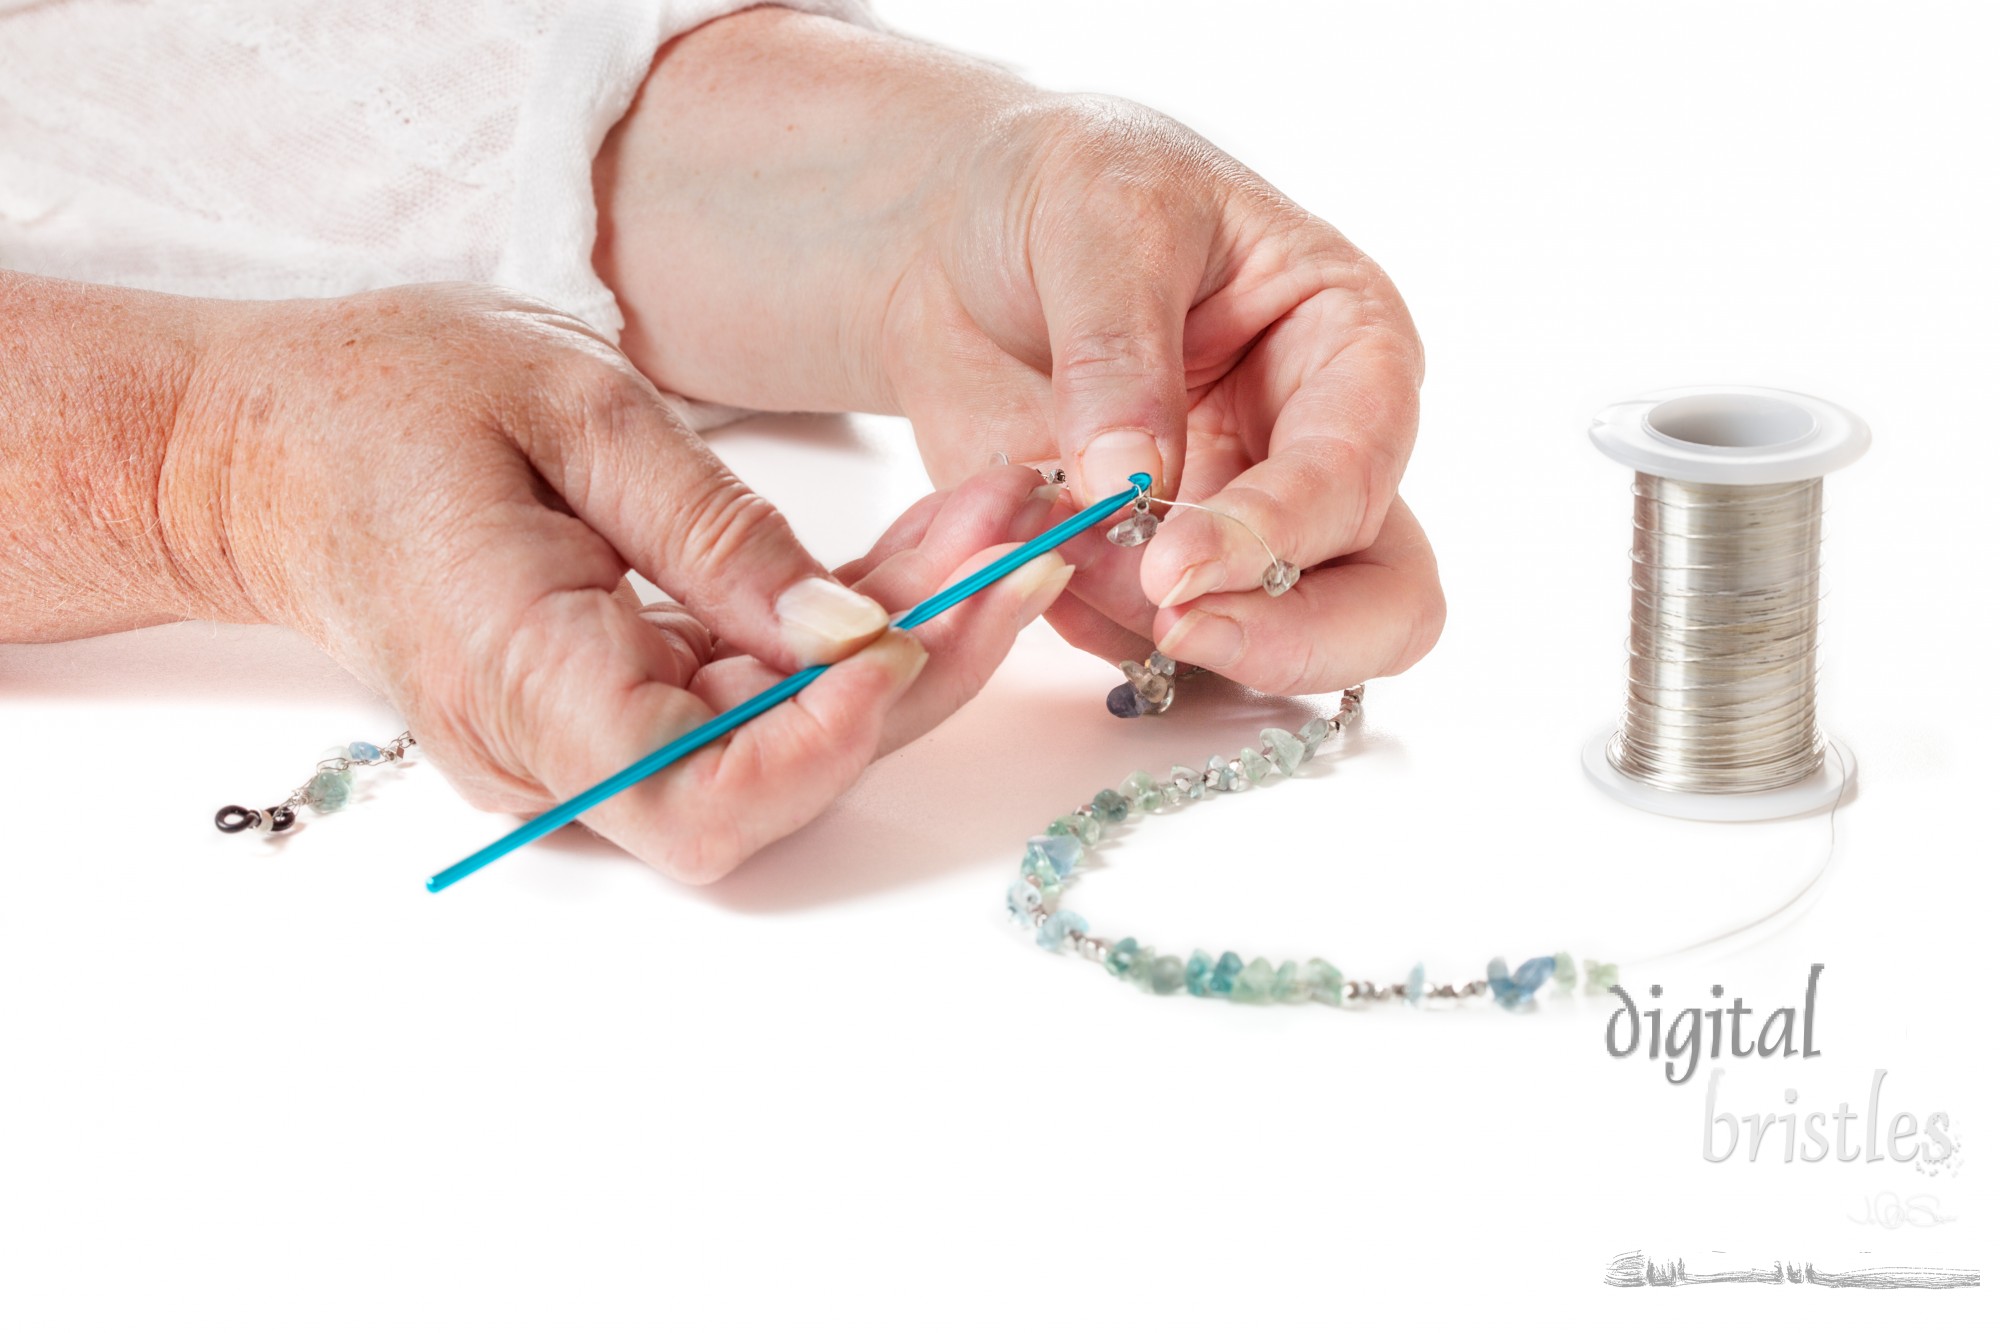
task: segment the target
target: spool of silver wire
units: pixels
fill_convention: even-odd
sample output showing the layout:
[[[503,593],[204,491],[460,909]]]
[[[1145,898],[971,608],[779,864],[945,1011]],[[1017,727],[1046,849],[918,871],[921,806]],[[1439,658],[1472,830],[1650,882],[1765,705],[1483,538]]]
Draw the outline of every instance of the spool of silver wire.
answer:
[[[1627,690],[1622,725],[1585,747],[1585,768],[1605,789],[1628,803],[1659,813],[1708,820],[1750,820],[1806,813],[1831,803],[1853,766],[1851,754],[1819,730],[1816,695],[1820,600],[1819,555],[1824,475],[1864,453],[1870,436],[1859,418],[1824,400],[1763,388],[1710,386],[1652,394],[1605,408],[1589,432],[1600,451],[1635,470]],[[1829,745],[1839,753],[1836,765],[1826,762]]]

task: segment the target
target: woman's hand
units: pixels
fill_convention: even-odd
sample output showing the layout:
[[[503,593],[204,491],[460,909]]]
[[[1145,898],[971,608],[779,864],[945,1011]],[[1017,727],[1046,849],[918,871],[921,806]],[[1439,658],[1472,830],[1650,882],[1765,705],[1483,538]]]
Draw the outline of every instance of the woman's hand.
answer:
[[[1002,450],[1017,461],[1061,458],[1082,501],[1119,489],[1136,469],[1160,476],[1163,492],[1232,513],[1306,573],[1293,593],[1273,600],[1259,586],[1270,557],[1244,527],[1193,510],[1174,513],[1144,549],[1076,543],[1077,578],[1050,618],[1067,637],[1108,657],[1141,655],[1146,644],[1269,691],[1321,691],[1404,669],[1432,646],[1444,609],[1429,542],[1396,491],[1416,429],[1422,348],[1387,276],[1340,235],[1184,127],[1145,109],[1105,99],[1047,96],[975,62],[791,12],[752,11],[698,30],[664,56],[636,107],[600,155],[600,265],[628,310],[627,350],[654,379],[695,395],[758,406],[859,408],[908,414],[934,479],[950,485]],[[701,312],[694,322],[652,313],[654,308]]]
[[[1050,553],[915,634],[885,629],[887,616],[1047,525],[1057,496],[1028,468],[995,468],[916,508],[841,583],[811,558],[773,508],[732,476],[623,356],[572,320],[504,293],[469,287],[403,287],[340,300],[259,304],[200,302],[0,276],[0,361],[41,377],[0,375],[1,637],[56,638],[192,616],[296,626],[390,699],[455,786],[484,807],[527,813],[575,793],[808,662],[838,663],[798,697],[588,814],[583,821],[671,875],[709,881],[816,815],[876,757],[933,725],[977,691],[1015,638],[1063,590],[1069,568]],[[635,568],[675,600],[643,608],[624,575]]]

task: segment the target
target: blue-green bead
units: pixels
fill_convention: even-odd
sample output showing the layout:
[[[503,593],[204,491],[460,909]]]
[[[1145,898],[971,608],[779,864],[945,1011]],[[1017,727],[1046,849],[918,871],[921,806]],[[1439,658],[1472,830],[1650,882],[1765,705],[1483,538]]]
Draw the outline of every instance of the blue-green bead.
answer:
[[[379,761],[382,757],[382,750],[377,746],[367,741],[357,741],[349,744],[346,748],[347,756],[357,761],[368,763]]]
[[[1510,976],[1503,959],[1497,957],[1488,962],[1488,990],[1504,1008],[1515,1009],[1532,1002],[1536,992],[1556,970],[1555,958],[1547,956],[1526,959]]]
[[[1302,745],[1302,762],[1312,759],[1331,731],[1330,723],[1324,718],[1313,718],[1301,728],[1298,734]]]
[[[1046,831],[1049,836],[1071,836],[1087,847],[1096,845],[1101,835],[1101,823],[1093,816],[1082,814],[1070,814],[1052,820]]]
[[[1220,956],[1209,973],[1207,981],[1208,994],[1226,997],[1230,995],[1244,966],[1242,958],[1232,951],[1227,951]]]
[[[1131,971],[1140,954],[1140,947],[1136,938],[1129,936],[1115,943],[1106,954],[1104,962],[1105,969],[1114,976],[1123,977]]]
[[[1007,885],[1007,901],[1010,918],[1024,925],[1029,921],[1031,912],[1043,906],[1047,899],[1040,889],[1023,879],[1016,879]]]
[[[1303,971],[1295,961],[1285,961],[1277,970],[1273,987],[1274,998],[1283,1003],[1302,1003],[1311,998],[1311,987]]]
[[[1292,776],[1304,759],[1304,747],[1297,737],[1282,728],[1264,728],[1259,735],[1270,752],[1272,761],[1281,775]]]
[[[1083,850],[1081,840],[1068,835],[1052,835],[1029,839],[1029,847],[1039,851],[1047,858],[1059,879],[1067,880],[1073,872]]]
[[[1270,962],[1259,956],[1248,964],[1236,978],[1229,997],[1234,1001],[1257,1004],[1269,1003],[1274,997],[1275,972]]]
[[[1311,999],[1334,1006],[1342,1005],[1345,997],[1345,982],[1340,970],[1323,959],[1315,958],[1306,963],[1304,972]]]
[[[1405,984],[1405,1001],[1413,1007],[1422,1005],[1425,999],[1426,981],[1425,967],[1420,963],[1412,967]]]
[[[1073,836],[1086,847],[1096,845],[1101,835],[1101,823],[1093,816],[1082,814],[1070,814],[1052,820],[1046,831],[1049,836]]]
[[[1123,823],[1128,816],[1130,808],[1128,801],[1117,792],[1108,788],[1099,791],[1092,800],[1091,808],[1099,819],[1111,824]]]
[[[307,783],[304,795],[307,803],[316,811],[329,812],[342,808],[350,798],[354,781],[352,773],[346,770],[321,769]]]
[[[1577,971],[1575,963],[1571,956],[1565,952],[1558,952],[1553,957],[1554,969],[1553,979],[1559,991],[1567,992],[1573,989],[1577,980]]]
[[[1153,960],[1148,973],[1148,981],[1155,994],[1170,994],[1180,989],[1184,983],[1185,967],[1181,959],[1173,955],[1162,955]]]
[[[1524,961],[1516,970],[1513,976],[1514,984],[1521,989],[1526,997],[1531,998],[1549,979],[1555,971],[1555,959],[1550,956],[1537,956]]]
[[[1215,963],[1206,952],[1198,949],[1190,954],[1184,968],[1184,983],[1190,995],[1204,997],[1210,994],[1208,980]]]
[[[1272,765],[1259,751],[1250,747],[1242,747],[1239,756],[1239,760],[1246,785],[1254,784],[1270,774]]]
[[[1612,963],[1602,963],[1586,959],[1583,964],[1586,978],[1586,993],[1594,995],[1603,993],[1619,983],[1619,967]]]
[[[1021,874],[1025,877],[1035,879],[1044,885],[1053,885],[1061,882],[1061,876],[1045,851],[1031,841],[1020,864]]]
[[[1037,933],[1037,942],[1042,948],[1058,952],[1068,940],[1071,933],[1082,934],[1088,930],[1088,923],[1081,915],[1073,911],[1065,909],[1051,914],[1046,918]]]
[[[1158,812],[1163,803],[1163,795],[1157,782],[1145,771],[1135,771],[1121,784],[1120,792],[1143,812],[1148,813]]]
[[[1183,790],[1185,799],[1189,801],[1199,800],[1205,795],[1206,787],[1204,776],[1199,772],[1187,766],[1177,764],[1171,769],[1170,776],[1177,788]]]

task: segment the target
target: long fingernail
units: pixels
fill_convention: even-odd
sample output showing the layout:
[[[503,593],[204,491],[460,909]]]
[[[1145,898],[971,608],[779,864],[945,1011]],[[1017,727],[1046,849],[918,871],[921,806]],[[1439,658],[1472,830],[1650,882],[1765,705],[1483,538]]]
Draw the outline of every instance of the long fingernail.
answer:
[[[1024,628],[1043,613],[1061,594],[1075,572],[1074,567],[1065,562],[1053,551],[1038,557],[1018,573],[1022,576],[1032,576],[1032,582],[1023,590],[1017,622],[1020,628]]]
[[[919,676],[928,661],[928,651],[915,635],[899,630],[890,632],[883,638],[893,643],[900,651],[896,661],[899,681],[906,686]]]
[[[780,595],[773,606],[788,646],[808,665],[836,661],[878,636],[888,624],[887,612],[871,599],[832,580],[818,576],[797,582]]]
[[[1063,492],[1059,485],[1041,485],[1029,491],[1011,522],[1007,540],[1013,542],[1024,542],[1041,533],[1049,524],[1050,517]]]
[[[1129,474],[1142,471],[1151,475],[1157,484],[1162,477],[1163,467],[1162,457],[1157,441],[1149,433],[1134,429],[1119,429],[1101,433],[1084,446],[1080,459],[1083,489],[1087,499],[1095,501],[1129,488]]]
[[[1158,643],[1159,650],[1168,657],[1217,670],[1225,670],[1236,662],[1244,648],[1244,631],[1238,623],[1227,617],[1203,611],[1191,611],[1174,624]]]
[[[1163,608],[1179,605],[1222,587],[1226,576],[1226,565],[1217,561],[1202,561],[1186,571],[1159,605]]]

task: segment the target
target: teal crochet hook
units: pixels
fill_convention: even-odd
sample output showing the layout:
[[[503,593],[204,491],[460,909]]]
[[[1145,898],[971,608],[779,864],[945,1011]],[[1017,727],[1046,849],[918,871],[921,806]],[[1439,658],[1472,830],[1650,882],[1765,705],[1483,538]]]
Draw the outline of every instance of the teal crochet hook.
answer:
[[[430,892],[439,892],[509,853],[572,822],[583,813],[793,697],[830,668],[828,664],[807,667],[692,730],[431,877],[425,883]],[[1144,472],[1131,474],[1132,489],[1096,503],[970,575],[894,617],[890,624],[903,630],[916,627],[989,586],[1025,564],[1134,503],[1149,491],[1153,478]]]

